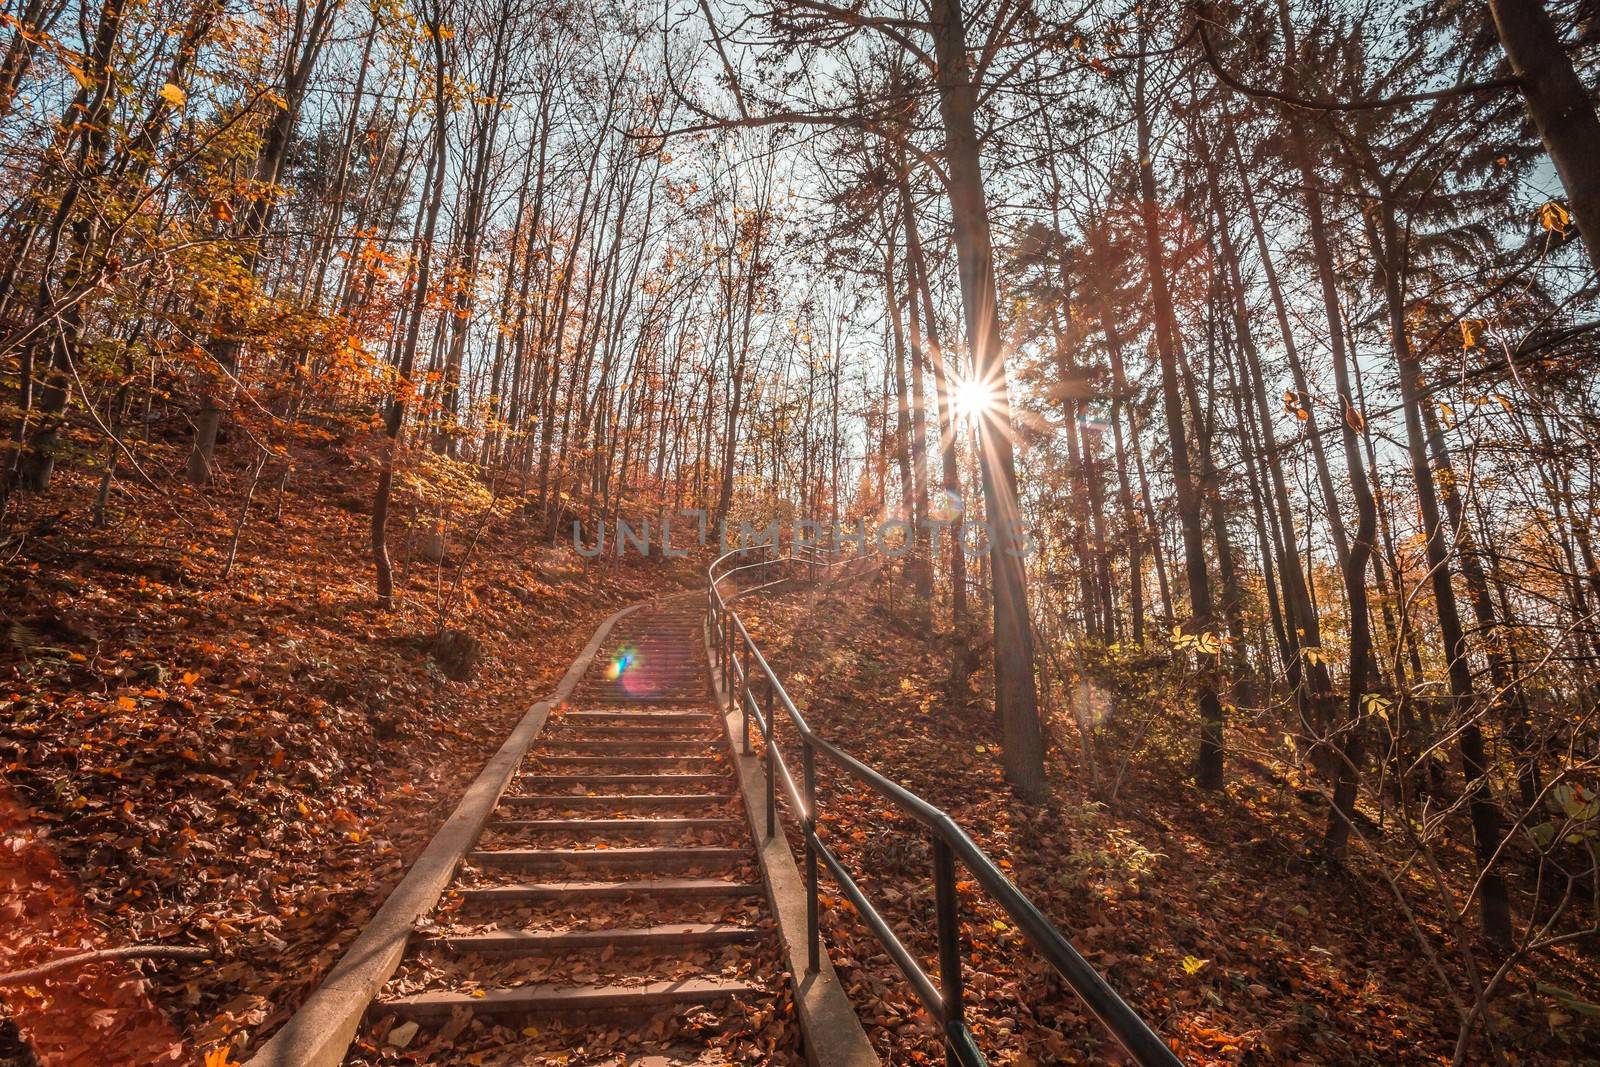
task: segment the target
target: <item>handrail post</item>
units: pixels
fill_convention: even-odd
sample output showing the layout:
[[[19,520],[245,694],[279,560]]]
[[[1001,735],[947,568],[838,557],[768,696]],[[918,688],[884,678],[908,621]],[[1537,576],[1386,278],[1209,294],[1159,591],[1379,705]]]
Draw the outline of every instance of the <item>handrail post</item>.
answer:
[[[740,699],[739,704],[742,721],[742,742],[743,754],[748,756],[752,753],[751,732],[751,715],[748,699]],[[746,659],[746,671],[748,671],[748,653]]]
[[[722,663],[722,650],[724,641],[725,611],[713,601],[711,615],[711,635],[715,656],[714,665],[725,692],[728,686],[728,679]]]
[[[964,1025],[964,999],[958,892],[956,888],[954,857],[949,845],[935,834],[932,839],[940,978],[944,1012],[943,1024],[946,1035],[946,1059],[948,1067],[959,1067],[960,1062],[950,1041],[950,1034]]]
[[[744,708],[751,685],[749,674],[750,655],[748,646],[739,640],[737,627],[730,626],[731,641],[730,662],[739,666],[737,683],[734,688],[734,698],[739,705]]]
[[[733,661],[734,627],[731,623],[731,610],[725,608],[725,614],[723,632],[723,641],[721,653],[723,665],[722,669],[725,686],[731,705],[735,698],[735,687],[732,675]]]
[[[803,781],[806,809],[804,813],[807,905],[808,972],[816,974],[820,965],[820,935],[818,915],[818,860],[816,842],[816,803],[814,751],[809,739],[802,734],[803,756]]]
[[[776,723],[773,712],[774,700],[774,685],[769,677],[765,692],[766,749],[765,753],[766,767],[766,811],[767,819],[766,836],[769,840],[775,835],[776,827],[775,760],[776,746]]]

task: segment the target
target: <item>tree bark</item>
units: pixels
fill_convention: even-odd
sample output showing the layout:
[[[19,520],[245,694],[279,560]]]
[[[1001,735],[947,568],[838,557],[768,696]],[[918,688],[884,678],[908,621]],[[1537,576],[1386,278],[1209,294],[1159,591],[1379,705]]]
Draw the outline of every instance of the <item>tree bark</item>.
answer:
[[[1578,77],[1570,57],[1542,0],[1490,0],[1489,6],[1497,32],[1514,74],[1520,79],[1523,99],[1561,180],[1593,271],[1600,274],[1600,120],[1587,90]]]
[[[1031,618],[1029,614],[1011,435],[1013,431],[999,327],[992,245],[976,124],[977,90],[967,64],[967,43],[959,0],[931,0],[931,17],[937,64],[937,86],[959,277],[975,374],[994,398],[980,421],[981,481],[988,520],[995,531],[989,553],[993,598],[996,710],[1003,725],[1005,775],[1020,795],[1035,799],[1044,793],[1043,738],[1038,713]]]
[[[396,391],[388,406],[384,426],[385,439],[373,509],[370,533],[376,576],[376,588],[379,604],[385,608],[393,606],[393,575],[385,538],[399,441],[405,415],[407,390],[412,389],[416,354],[431,281],[432,250],[445,188],[444,174],[447,155],[447,127],[449,111],[446,93],[448,74],[443,38],[439,31],[444,13],[438,10],[427,22],[434,56],[434,90],[435,123],[424,226],[419,240],[406,332],[400,353]]]
[[[1146,68],[1141,56],[1136,75],[1135,108],[1141,224],[1145,242],[1145,258],[1155,320],[1156,348],[1160,367],[1162,400],[1166,419],[1192,616],[1183,629],[1190,634],[1207,632],[1216,623],[1202,525],[1202,493],[1193,473],[1177,360],[1174,309],[1168,281],[1157,203],[1152,154],[1150,120],[1146,102]],[[1222,786],[1224,758],[1223,713],[1216,686],[1215,673],[1202,652],[1195,690],[1200,726],[1196,781],[1204,789],[1218,789]]]
[[[1393,205],[1384,189],[1375,208],[1374,233],[1390,331],[1397,361],[1410,460],[1426,540],[1425,546],[1453,708],[1452,722],[1459,731],[1459,746],[1480,873],[1479,888],[1480,916],[1484,935],[1503,948],[1512,945],[1510,903],[1505,879],[1494,867],[1502,839],[1501,814],[1491,786],[1484,736],[1474,709],[1475,694],[1466,641],[1452,579],[1450,530],[1441,514],[1422,408],[1430,402],[1423,392],[1421,367],[1411,346],[1405,319],[1402,240]]]
[[[899,173],[901,205],[907,244],[908,291],[914,304],[920,295],[923,312],[922,323],[927,343],[927,361],[934,378],[941,462],[942,511],[961,499],[961,485],[956,446],[956,432],[945,355],[939,340],[939,330],[906,171],[902,167]],[[960,629],[968,616],[965,554],[954,531],[946,531],[952,592],[952,625]]]

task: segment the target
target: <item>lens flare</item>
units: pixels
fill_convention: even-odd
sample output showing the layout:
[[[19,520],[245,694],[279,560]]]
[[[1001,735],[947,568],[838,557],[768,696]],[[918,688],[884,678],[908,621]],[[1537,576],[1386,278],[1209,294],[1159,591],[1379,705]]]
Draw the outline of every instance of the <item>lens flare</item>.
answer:
[[[631,646],[625,646],[616,653],[607,669],[607,678],[614,681],[620,679],[636,661],[638,652]]]

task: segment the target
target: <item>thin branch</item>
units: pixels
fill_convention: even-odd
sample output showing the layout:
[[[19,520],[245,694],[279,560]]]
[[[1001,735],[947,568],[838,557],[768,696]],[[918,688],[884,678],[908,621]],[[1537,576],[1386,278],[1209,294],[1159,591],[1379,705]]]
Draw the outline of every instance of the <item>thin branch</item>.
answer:
[[[820,17],[830,18],[848,26],[876,30],[900,45],[931,73],[936,72],[937,65],[931,56],[908,36],[907,30],[920,30],[925,32],[930,29],[929,23],[920,20],[873,17],[817,0],[789,0],[788,6],[792,9],[797,8]]]
[[[706,0],[700,0],[700,9],[704,15],[714,48],[724,68],[737,109],[741,118],[749,118],[749,112],[746,106],[736,71],[724,47],[723,40]]]
[[[201,960],[217,958],[220,954],[211,948],[199,946],[155,945],[135,945],[88,951],[62,957],[28,968],[0,974],[0,986],[16,985],[33,981],[60,970],[103,961],[149,958],[167,958]]]
[[[1481,92],[1523,88],[1522,79],[1513,76],[1463,83],[1440,90],[1350,101],[1343,101],[1326,97],[1306,97],[1249,85],[1228,72],[1217,55],[1207,29],[1209,19],[1203,6],[1196,19],[1196,28],[1206,62],[1226,86],[1248,96],[1269,100],[1297,109],[1324,112],[1345,112],[1384,109]]]

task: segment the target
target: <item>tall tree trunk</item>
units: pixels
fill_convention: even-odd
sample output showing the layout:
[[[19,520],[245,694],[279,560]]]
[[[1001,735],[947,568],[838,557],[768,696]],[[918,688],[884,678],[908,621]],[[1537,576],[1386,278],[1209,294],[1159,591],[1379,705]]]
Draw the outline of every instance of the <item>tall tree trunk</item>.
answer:
[[[17,477],[23,489],[40,494],[49,488],[71,391],[83,326],[83,304],[87,287],[94,285],[93,247],[98,231],[98,212],[78,213],[79,205],[103,170],[110,132],[110,119],[119,83],[113,61],[126,10],[125,0],[109,0],[99,11],[92,48],[86,64],[90,73],[73,98],[63,122],[63,145],[70,146],[72,137],[79,138],[69,171],[70,178],[59,197],[47,229],[34,314],[39,336],[25,341],[19,368],[19,396],[15,434]],[[45,356],[46,375],[39,399],[39,422],[28,437],[34,379],[39,356]],[[63,237],[68,238],[59,290],[53,276]],[[8,470],[2,487],[9,491],[12,479]]]
[[[907,368],[905,336],[894,285],[897,272],[895,267],[893,231],[885,225],[884,285],[885,309],[889,320],[892,345],[893,378],[896,396],[896,426],[894,436],[894,452],[900,478],[900,519],[914,523],[916,516],[910,449],[910,416],[911,406]],[[914,550],[914,542],[908,530],[908,549]]]
[[[1290,349],[1296,384],[1325,497],[1327,517],[1341,568],[1349,618],[1349,670],[1344,722],[1330,725],[1330,743],[1336,755],[1334,797],[1322,843],[1323,858],[1342,863],[1355,815],[1354,807],[1364,749],[1364,701],[1373,688],[1375,669],[1366,576],[1376,533],[1376,503],[1367,479],[1359,434],[1366,422],[1352,389],[1344,339],[1344,322],[1338,298],[1337,281],[1317,177],[1303,127],[1291,122],[1287,134],[1290,159],[1298,170],[1322,301],[1340,411],[1340,430],[1346,468],[1357,510],[1357,529],[1353,542],[1346,534],[1340,502],[1333,486],[1298,352]],[[1285,0],[1280,0],[1279,9],[1289,55],[1297,53]],[[1236,160],[1238,152],[1236,140],[1232,141]]]
[[[992,575],[996,709],[1003,725],[1005,775],[1020,795],[1034,799],[1044,793],[1043,738],[1038,712],[1031,619],[1029,613],[1012,444],[1012,423],[999,325],[991,235],[975,118],[978,96],[969,68],[966,36],[959,0],[931,0],[931,21],[937,61],[937,92],[945,139],[944,151],[959,276],[975,374],[994,398],[981,420],[981,481],[988,520],[995,531],[989,554]]]
[[[395,395],[390,400],[384,423],[385,440],[373,508],[370,533],[376,576],[376,590],[380,606],[393,606],[393,575],[385,538],[400,436],[404,420],[407,393],[411,387],[422,322],[426,314],[431,275],[433,244],[444,193],[449,109],[446,94],[448,75],[443,38],[439,31],[443,21],[442,9],[427,21],[434,59],[434,130],[431,167],[427,183],[425,221],[418,245],[406,331],[400,353]]]
[[[1489,4],[1496,30],[1514,73],[1520,80],[1524,101],[1561,180],[1593,270],[1600,274],[1600,122],[1589,92],[1577,75],[1570,56],[1542,0],[1490,0]]]
[[[1129,565],[1129,605],[1131,636],[1135,645],[1142,648],[1144,644],[1144,595],[1142,522],[1136,509],[1128,468],[1127,449],[1124,437],[1123,416],[1130,394],[1124,366],[1121,337],[1106,291],[1111,264],[1103,224],[1097,222],[1088,232],[1092,263],[1098,276],[1093,282],[1093,304],[1104,338],[1112,375],[1112,388],[1110,408],[1118,483],[1119,503],[1124,517]]]
[[[1174,310],[1168,281],[1153,167],[1150,118],[1147,106],[1145,60],[1140,57],[1136,77],[1135,106],[1141,222],[1145,245],[1145,257],[1156,329],[1155,343],[1160,367],[1162,400],[1166,419],[1192,616],[1183,629],[1190,634],[1210,632],[1216,621],[1208,571],[1202,524],[1202,493],[1193,473],[1177,359]],[[1218,789],[1222,786],[1224,754],[1223,713],[1216,686],[1215,670],[1204,653],[1199,653],[1196,692],[1200,726],[1196,781],[1203,789]],[[1142,14],[1140,40],[1145,38]]]
[[[1374,208],[1374,246],[1378,249],[1387,316],[1396,358],[1407,432],[1408,450],[1426,540],[1425,545],[1440,634],[1446,659],[1453,714],[1467,791],[1475,849],[1480,869],[1479,890],[1480,916],[1484,934],[1499,946],[1509,947],[1512,941],[1510,903],[1505,878],[1494,868],[1501,843],[1501,815],[1491,784],[1484,737],[1474,706],[1475,694],[1466,641],[1452,579],[1450,530],[1441,514],[1422,408],[1430,402],[1423,392],[1422,370],[1410,344],[1405,317],[1403,238],[1386,188]]]
[[[255,179],[263,188],[262,194],[248,203],[240,233],[246,246],[241,258],[244,270],[253,278],[262,254],[262,238],[270,225],[276,201],[276,187],[282,173],[309,80],[341,6],[340,0],[311,0],[314,7],[309,11],[304,0],[296,8],[296,30],[291,37],[285,62],[281,105],[275,109],[255,169]],[[196,485],[210,481],[212,461],[223,415],[224,395],[232,393],[243,344],[244,321],[232,308],[224,310],[207,349],[223,380],[205,388],[194,422],[195,432],[187,467],[188,479]]]
[[[907,245],[907,286],[910,300],[916,304],[919,294],[923,311],[922,321],[927,340],[927,363],[933,372],[941,462],[942,511],[961,499],[961,484],[957,453],[956,428],[945,356],[939,340],[939,329],[907,175],[903,166],[898,173],[901,205]],[[952,592],[952,624],[959,629],[967,619],[966,554],[954,531],[946,531]]]

